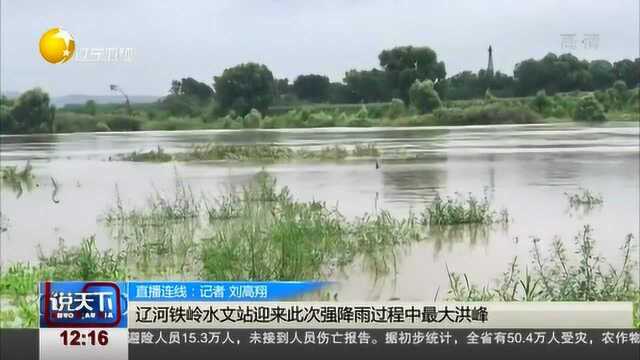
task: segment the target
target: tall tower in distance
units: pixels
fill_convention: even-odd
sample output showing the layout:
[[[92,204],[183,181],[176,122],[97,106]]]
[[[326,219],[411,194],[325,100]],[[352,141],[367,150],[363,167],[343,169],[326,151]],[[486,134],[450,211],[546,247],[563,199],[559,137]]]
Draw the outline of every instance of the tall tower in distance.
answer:
[[[492,48],[493,47],[489,46],[488,51],[488,61],[487,70],[486,70],[488,75],[492,76],[494,72],[493,60],[492,55]]]

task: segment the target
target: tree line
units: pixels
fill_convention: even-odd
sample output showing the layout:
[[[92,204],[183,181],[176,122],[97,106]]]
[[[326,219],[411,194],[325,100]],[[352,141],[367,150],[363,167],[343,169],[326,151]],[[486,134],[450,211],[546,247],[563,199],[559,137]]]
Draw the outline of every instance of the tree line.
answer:
[[[420,112],[428,112],[440,106],[441,100],[456,100],[501,97],[522,97],[536,95],[542,90],[547,96],[563,92],[604,90],[612,88],[615,82],[632,89],[640,84],[640,58],[620,60],[612,63],[606,60],[581,60],[571,54],[557,55],[550,53],[540,59],[527,59],[515,65],[512,76],[500,72],[490,73],[485,70],[463,72],[447,77],[445,62],[439,60],[436,52],[429,47],[401,46],[381,51],[378,57],[380,67],[367,70],[350,69],[346,72],[342,82],[331,82],[328,77],[320,74],[303,74],[293,80],[276,78],[266,65],[249,62],[225,69],[220,75],[213,77],[211,85],[189,77],[172,81],[168,95],[160,101],[160,107],[172,116],[191,116],[204,115],[208,118],[216,118],[232,113],[243,117],[254,108],[264,115],[269,107],[276,105],[297,105],[301,103],[327,103],[338,104],[388,102],[395,101],[413,105]],[[55,107],[49,104],[49,96],[38,88],[26,92],[14,100],[0,99],[0,132],[7,133],[52,132],[54,125]],[[597,100],[604,104],[615,96],[599,91]],[[86,113],[95,115],[96,105],[92,102],[86,104]]]
[[[169,95],[164,100],[165,107],[172,115],[189,115],[197,105],[214,99],[217,106],[216,111],[223,115],[232,110],[237,114],[244,115],[254,108],[264,113],[271,105],[294,105],[301,102],[316,103],[361,103],[388,102],[395,98],[407,103],[411,101],[410,88],[416,81],[423,82],[428,80],[440,99],[459,100],[485,97],[488,91],[496,97],[518,97],[531,96],[542,90],[551,95],[560,92],[604,90],[610,88],[616,80],[622,80],[630,89],[640,85],[640,57],[633,60],[625,59],[612,63],[606,60],[581,60],[571,54],[557,55],[550,53],[540,59],[527,59],[517,64],[512,75],[499,72],[490,73],[485,70],[474,71],[464,71],[447,78],[445,63],[438,60],[436,52],[428,47],[401,46],[382,51],[378,56],[380,67],[367,70],[352,69],[346,72],[342,82],[331,82],[328,77],[320,74],[303,74],[293,80],[276,78],[265,64],[245,63],[226,69],[218,76],[214,76],[212,86],[190,78],[173,81]]]

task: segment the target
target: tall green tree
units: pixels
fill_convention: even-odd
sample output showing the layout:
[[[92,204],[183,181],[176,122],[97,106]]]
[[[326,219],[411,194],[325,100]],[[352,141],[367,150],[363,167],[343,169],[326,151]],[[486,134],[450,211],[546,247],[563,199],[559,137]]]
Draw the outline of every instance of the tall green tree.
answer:
[[[254,63],[244,63],[231,68],[225,69],[222,75],[214,77],[214,88],[216,93],[216,97],[221,108],[226,111],[233,109],[237,114],[245,116],[253,107],[262,113],[266,113],[266,111],[273,100],[274,89],[274,78],[272,72],[265,65]]]
[[[331,82],[329,86],[329,103],[352,103],[356,101],[354,98],[354,93],[348,85],[338,82]]]
[[[425,81],[416,80],[409,89],[409,93],[411,102],[420,113],[426,113],[431,112],[441,106],[441,101],[437,92],[434,88],[434,83],[430,80],[423,80]]]
[[[573,54],[563,54],[558,56],[550,52],[540,60],[530,59],[525,60],[517,64],[514,70],[514,77],[516,81],[516,87],[517,95],[524,96],[535,94],[538,90],[543,89],[549,94],[554,94],[557,92],[562,92],[578,90],[592,90],[592,76],[589,70],[589,62],[577,59]]]
[[[83,111],[88,114],[93,115],[95,115],[97,111],[97,106],[95,101],[93,100],[87,100],[84,106],[84,107]]]
[[[330,83],[329,78],[325,76],[314,74],[309,74],[307,75],[301,75],[296,78],[293,84],[294,93],[301,99],[313,102],[324,102],[328,100]]]
[[[289,79],[288,78],[285,78],[281,79],[274,79],[274,96],[277,97],[288,94],[292,92],[292,87],[289,83]]]
[[[48,94],[39,88],[34,88],[23,93],[16,99],[10,113],[14,123],[14,132],[22,133],[37,132],[52,132],[54,129],[55,109],[54,105],[50,105],[50,99]]]
[[[347,71],[344,78],[344,81],[349,90],[352,95],[352,100],[356,102],[373,102],[388,101],[392,98],[391,87],[389,86],[386,72],[376,69],[362,71],[354,70]]]
[[[200,82],[190,77],[181,79],[180,90],[180,94],[194,97],[200,101],[205,102],[212,99],[214,92],[212,88],[208,85],[206,83]]]
[[[431,80],[434,84],[446,79],[446,71],[444,62],[438,61],[436,52],[428,47],[401,46],[388,50],[383,50],[379,55],[380,66],[385,70],[394,97],[402,98],[406,102],[409,97],[409,89],[416,80]]]
[[[634,61],[628,60],[630,59],[625,59],[618,61],[613,64],[613,71],[616,77],[616,80],[623,80],[629,88],[640,86],[640,58],[636,58]]]
[[[590,62],[589,66],[589,70],[592,79],[593,89],[600,90],[608,88],[612,85],[616,78],[615,74],[613,70],[613,65],[609,61],[605,60],[595,60]]]

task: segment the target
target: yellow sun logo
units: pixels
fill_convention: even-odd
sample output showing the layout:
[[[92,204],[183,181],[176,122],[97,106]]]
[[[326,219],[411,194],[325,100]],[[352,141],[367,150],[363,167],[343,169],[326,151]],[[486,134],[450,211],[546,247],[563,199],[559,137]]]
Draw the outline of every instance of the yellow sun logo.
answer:
[[[70,33],[61,28],[56,27],[50,29],[44,33],[40,39],[39,46],[39,50],[42,56],[47,62],[56,64],[67,62],[73,56],[75,48],[75,41]]]

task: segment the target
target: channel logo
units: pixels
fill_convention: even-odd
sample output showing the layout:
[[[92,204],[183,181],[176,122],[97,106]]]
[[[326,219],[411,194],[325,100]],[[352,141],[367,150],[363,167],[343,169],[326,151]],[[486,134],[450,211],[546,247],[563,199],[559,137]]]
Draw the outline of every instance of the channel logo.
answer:
[[[123,282],[81,282],[73,281],[71,282],[44,282],[40,284],[40,326],[44,328],[55,328],[59,327],[72,328],[112,328],[116,327],[123,328],[127,326],[127,285]]]
[[[54,27],[45,32],[41,37],[39,43],[39,50],[41,55],[47,62],[55,64],[66,62],[72,58],[75,50],[75,41],[72,35],[67,31],[58,27]]]

